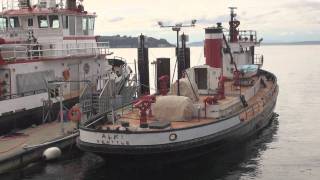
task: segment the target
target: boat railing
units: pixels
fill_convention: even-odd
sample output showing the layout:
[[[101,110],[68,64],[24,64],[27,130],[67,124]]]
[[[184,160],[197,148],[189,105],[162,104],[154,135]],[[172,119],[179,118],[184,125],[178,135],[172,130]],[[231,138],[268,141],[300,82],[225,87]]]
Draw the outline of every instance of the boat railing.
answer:
[[[86,89],[80,96],[80,103],[82,108],[82,112],[91,115],[103,114],[107,112],[111,112],[113,110],[118,111],[122,109],[122,113],[124,107],[129,104],[131,104],[137,95],[138,87],[136,83],[136,76],[133,76],[133,79],[127,80],[127,84],[122,87],[120,91],[117,90],[117,85],[119,85],[119,81],[117,84],[113,79],[109,79],[105,82],[104,86],[101,91],[89,91],[93,88],[87,87]],[[91,120],[90,119],[83,119],[81,123],[86,123],[87,120]]]
[[[5,61],[10,62],[20,60],[32,60],[62,58],[66,58],[75,56],[79,57],[80,56],[95,56],[106,55],[110,54],[109,46],[109,42],[98,42],[96,43],[87,43],[65,44],[67,43],[61,44],[8,44],[0,46],[1,52],[1,58]]]
[[[86,84],[82,92],[80,93],[79,100],[82,112],[85,113],[91,112],[92,110],[92,88],[90,84]]]
[[[40,90],[35,90],[21,93],[17,94],[13,94],[3,95],[0,96],[0,101],[6,100],[10,100],[19,98],[24,97],[35,95],[45,93],[47,92],[47,89],[38,89]]]
[[[251,42],[255,43],[258,42],[257,36],[257,32],[254,30],[239,30],[238,33],[238,37],[237,35],[238,42],[249,42],[247,43]],[[226,36],[228,40],[229,42],[231,38],[230,36],[230,32],[228,31],[224,31],[225,36]]]
[[[264,56],[260,54],[255,54],[254,57],[254,63],[255,65],[259,65],[261,67],[263,65],[264,61]]]
[[[14,28],[8,27],[1,27],[1,23],[0,25],[0,33],[2,37],[10,39],[17,38],[23,38],[28,37],[28,35],[30,31],[31,30],[21,28],[21,27]]]
[[[26,8],[28,8],[27,3],[27,1],[25,0],[2,0],[1,2],[1,6],[2,10],[16,10]],[[30,0],[30,4],[33,5],[34,5],[34,4],[39,2],[39,0]]]
[[[260,100],[253,104],[247,107],[240,115],[240,119],[246,120],[256,116],[261,113],[266,105],[271,101],[273,100],[275,94],[277,93],[278,87],[276,83],[274,83],[270,90],[267,94],[263,95]]]

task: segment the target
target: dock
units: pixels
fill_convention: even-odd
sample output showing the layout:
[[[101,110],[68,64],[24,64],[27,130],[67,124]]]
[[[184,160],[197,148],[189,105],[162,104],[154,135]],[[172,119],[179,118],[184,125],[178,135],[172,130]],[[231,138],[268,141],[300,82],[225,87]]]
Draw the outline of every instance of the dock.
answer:
[[[42,154],[47,148],[54,147],[58,147],[62,150],[73,145],[78,135],[78,132],[76,128],[76,124],[71,122],[66,122],[63,124],[64,128],[64,133],[62,133],[61,123],[56,121],[57,122],[53,122],[29,128],[24,130],[18,131],[13,134],[8,135],[0,137],[0,174],[6,173],[16,169],[21,168],[31,163],[42,159]]]

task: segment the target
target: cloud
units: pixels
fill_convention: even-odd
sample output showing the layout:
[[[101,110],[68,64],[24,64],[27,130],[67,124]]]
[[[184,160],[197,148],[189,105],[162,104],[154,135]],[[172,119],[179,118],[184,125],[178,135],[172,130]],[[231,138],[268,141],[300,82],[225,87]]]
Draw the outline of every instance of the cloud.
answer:
[[[229,15],[220,15],[220,16],[208,18],[204,18],[204,17],[197,19],[198,24],[209,25],[215,24],[219,22],[228,22],[229,20]]]
[[[297,10],[298,9],[311,10],[320,11],[320,2],[318,1],[299,1],[297,2],[289,3],[285,5],[285,7]]]
[[[254,19],[261,19],[265,18],[269,16],[275,16],[281,12],[280,10],[275,10],[271,11],[257,15],[253,17],[250,18]]]
[[[204,35],[203,28],[214,25],[218,22],[223,22],[224,27],[228,27],[229,15],[228,7],[233,6],[238,6],[237,15],[237,19],[241,21],[240,29],[256,29],[261,36],[275,37],[279,38],[290,36],[288,32],[292,32],[303,37],[309,38],[313,35],[315,40],[320,40],[319,34],[313,34],[307,35],[307,32],[318,32],[320,28],[320,0],[267,0],[269,1],[249,0],[234,1],[226,0],[203,0],[199,1],[169,0],[152,1],[148,0],[109,0],[107,1],[97,0],[84,1],[86,10],[91,11],[96,11],[98,15],[96,30],[96,34],[119,34],[136,36],[141,33],[148,34],[149,36],[162,37],[170,40],[175,41],[174,33],[169,29],[160,29],[156,22],[161,21],[168,25],[172,25],[181,22],[189,25],[191,19],[198,19],[196,28],[189,28],[183,29],[188,33],[198,41],[202,40]],[[281,31],[285,33],[280,36]]]
[[[113,18],[107,21],[111,23],[114,22],[112,23],[116,22],[119,22],[124,20],[124,18],[122,17],[117,17]]]

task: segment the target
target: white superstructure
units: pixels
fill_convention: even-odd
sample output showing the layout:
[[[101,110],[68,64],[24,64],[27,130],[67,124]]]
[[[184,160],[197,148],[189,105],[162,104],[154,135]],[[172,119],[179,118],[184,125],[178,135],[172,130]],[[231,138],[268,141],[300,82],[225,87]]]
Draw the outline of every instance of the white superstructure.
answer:
[[[109,53],[108,43],[104,42],[98,43],[94,33],[96,14],[85,11],[81,1],[69,0],[56,2],[55,0],[41,0],[37,1],[23,0],[16,1],[2,1],[2,7],[3,11],[0,14],[0,117],[5,114],[11,114],[21,110],[27,110],[43,106],[43,100],[48,99],[47,86],[46,82],[52,80],[57,80],[74,81],[63,86],[63,92],[65,100],[78,97],[85,84],[79,81],[89,80],[94,84],[106,76],[110,67],[105,58]],[[52,95],[59,96],[59,92]]]

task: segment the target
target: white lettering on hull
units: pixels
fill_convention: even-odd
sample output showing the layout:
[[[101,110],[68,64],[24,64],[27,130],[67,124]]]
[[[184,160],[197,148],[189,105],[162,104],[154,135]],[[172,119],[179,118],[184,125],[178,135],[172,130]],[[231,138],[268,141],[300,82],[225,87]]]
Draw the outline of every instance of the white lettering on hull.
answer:
[[[80,132],[80,140],[84,142],[93,144],[120,145],[134,146],[153,145],[158,145],[174,143],[187,141],[212,135],[231,128],[241,123],[240,118],[237,116],[217,123],[199,127],[182,130],[177,130],[168,132],[150,133],[134,133],[130,134],[118,133],[108,133],[92,132],[81,129]]]

